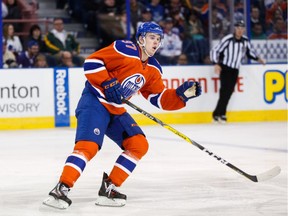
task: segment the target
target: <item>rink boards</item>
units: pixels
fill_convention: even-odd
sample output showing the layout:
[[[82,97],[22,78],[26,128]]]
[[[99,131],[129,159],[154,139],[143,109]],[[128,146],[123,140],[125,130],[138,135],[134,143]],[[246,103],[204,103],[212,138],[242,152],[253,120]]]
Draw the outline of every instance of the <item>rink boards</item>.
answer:
[[[0,74],[0,129],[19,129],[42,128],[65,127],[76,127],[76,121],[74,112],[81,94],[85,81],[85,77],[82,68],[47,68],[43,69],[1,69]],[[287,101],[288,94],[287,85],[288,81],[287,70],[287,65],[281,64],[276,64],[262,65],[255,64],[251,65],[243,65],[240,70],[239,78],[233,94],[228,106],[228,110],[227,117],[230,122],[263,121],[287,121]],[[202,95],[188,102],[186,107],[177,111],[163,111],[154,107],[139,94],[134,96],[131,101],[144,110],[156,116],[166,123],[173,124],[206,123],[211,121],[212,112],[216,105],[218,99],[219,87],[219,78],[213,71],[213,66],[169,66],[163,67],[163,81],[167,88],[176,88],[187,80],[195,80],[200,82],[202,87]],[[131,113],[138,123],[143,125],[154,124],[151,120],[128,107],[127,110]]]

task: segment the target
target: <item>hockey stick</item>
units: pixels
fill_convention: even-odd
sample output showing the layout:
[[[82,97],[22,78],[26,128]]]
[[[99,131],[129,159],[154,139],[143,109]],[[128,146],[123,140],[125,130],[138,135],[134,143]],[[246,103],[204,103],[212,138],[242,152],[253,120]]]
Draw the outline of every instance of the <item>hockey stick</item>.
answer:
[[[219,156],[214,153],[191,139],[182,133],[165,123],[160,120],[142,109],[129,101],[125,99],[121,100],[132,108],[136,110],[160,125],[169,130],[172,132],[198,148],[214,158],[220,162],[225,165],[254,182],[258,182],[267,180],[272,178],[276,176],[281,172],[281,168],[279,166],[275,166],[275,167],[265,172],[261,173],[257,175],[250,175],[233,165]]]

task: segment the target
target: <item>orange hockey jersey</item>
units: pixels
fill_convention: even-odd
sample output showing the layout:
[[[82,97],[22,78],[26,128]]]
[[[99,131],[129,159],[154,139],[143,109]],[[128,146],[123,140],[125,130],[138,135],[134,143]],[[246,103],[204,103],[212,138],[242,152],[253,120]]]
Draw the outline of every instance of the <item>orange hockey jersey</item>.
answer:
[[[123,40],[117,40],[110,45],[100,50],[93,53],[87,57],[84,63],[84,72],[88,82],[89,87],[98,98],[101,103],[107,108],[110,113],[119,115],[126,111],[124,105],[120,105],[115,103],[107,102],[105,98],[104,91],[101,85],[104,81],[110,80],[112,78],[116,78],[121,84],[124,93],[124,97],[128,99],[139,91],[149,102],[160,109],[167,110],[176,110],[184,107],[185,103],[177,96],[175,89],[166,89],[162,80],[162,69],[157,60],[153,57],[149,57],[146,62],[142,62],[140,58],[141,52],[139,47],[131,41]]]

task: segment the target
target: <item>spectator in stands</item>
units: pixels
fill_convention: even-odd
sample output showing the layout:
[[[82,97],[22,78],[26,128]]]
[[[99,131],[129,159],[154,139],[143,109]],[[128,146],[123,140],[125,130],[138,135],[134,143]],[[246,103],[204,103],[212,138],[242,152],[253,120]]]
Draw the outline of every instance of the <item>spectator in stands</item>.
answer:
[[[137,30],[141,24],[145,22],[151,22],[152,20],[152,14],[150,9],[148,8],[144,8],[142,11],[140,20],[137,22]]]
[[[34,68],[45,68],[49,67],[48,63],[47,62],[46,56],[44,54],[40,53],[36,56],[34,63]]]
[[[183,40],[185,35],[184,30],[185,21],[190,13],[189,9],[185,7],[184,3],[183,2],[185,1],[177,0],[171,0],[166,3],[164,7],[165,9],[165,17],[170,17],[173,19],[173,23],[174,29],[172,30],[178,30],[178,34],[181,40]],[[161,26],[161,21],[160,24]]]
[[[63,51],[62,53],[61,51],[61,61],[59,65],[57,66],[60,67],[74,67],[77,66],[73,63],[72,58],[73,57],[71,52],[67,51]]]
[[[185,30],[185,34],[186,38],[189,38],[195,40],[200,40],[204,39],[204,31],[202,25],[202,24],[196,13],[192,11],[187,22],[186,21]]]
[[[121,28],[119,32],[119,35],[115,34],[115,40],[120,39],[125,39],[132,40],[134,38],[135,34],[135,30],[133,26],[134,25],[130,25],[130,36],[128,39],[127,30],[127,15],[125,10],[123,10],[120,15],[120,26]]]
[[[284,18],[277,18],[275,21],[273,31],[268,37],[268,39],[288,39],[287,30],[287,28],[285,23],[283,19]]]
[[[111,44],[115,39],[113,35],[113,29],[117,26],[119,25],[119,16],[121,12],[122,5],[120,6],[117,4],[115,0],[102,0],[104,1],[100,4],[97,19],[98,30],[97,34],[100,38],[100,48],[104,47]]]
[[[165,17],[173,17],[173,15],[177,13],[181,13],[181,16],[186,17],[189,12],[190,11],[183,6],[185,5],[183,5],[181,0],[169,0],[171,1],[166,1],[168,2],[164,5],[165,11]]]
[[[84,10],[85,5],[83,4],[87,4],[81,0],[68,0],[66,4],[64,5],[64,9],[66,9],[71,17],[72,17],[78,20],[83,20],[83,16],[87,11]],[[89,0],[91,2],[95,2],[90,0]],[[64,0],[60,0],[62,1]],[[89,9],[90,11],[90,8]]]
[[[174,65],[177,63],[177,59],[180,54],[181,54],[182,46],[182,41],[179,36],[179,35],[172,31],[173,27],[173,20],[170,16],[165,19],[164,30],[164,37],[163,42],[164,46],[160,47],[159,50],[159,57],[157,58],[161,64],[166,65]]]
[[[272,5],[269,5],[266,9],[266,24],[273,23],[273,19],[275,19],[275,15],[276,11],[280,11],[281,14],[283,19],[286,20],[287,18],[287,0],[275,0]]]
[[[62,19],[60,18],[55,18],[53,23],[54,27],[44,38],[44,41],[46,46],[47,52],[51,53],[58,60],[56,61],[60,61],[60,57],[62,52],[64,51],[68,51],[72,53],[73,57],[73,61],[77,66],[81,66],[84,62],[84,58],[83,57],[79,55],[80,51],[80,46],[73,35],[67,32],[64,28],[64,24]]]
[[[188,1],[186,1],[186,4],[189,9],[195,11],[199,14],[200,14],[200,19],[203,25],[204,29],[204,31],[208,33],[209,17],[209,5],[208,0],[197,0],[197,3],[192,2]],[[205,35],[208,36],[208,35],[209,34]]]
[[[202,59],[208,54],[209,54],[209,48],[208,41],[204,36],[204,30],[201,22],[196,13],[192,11],[187,22],[186,21],[185,35],[186,35],[184,44],[188,47],[184,48],[186,49],[185,53],[189,55],[190,52],[191,62],[191,63],[195,63],[198,64],[202,63]],[[188,49],[190,51],[187,53]]]
[[[108,35],[109,34],[110,39],[113,40],[111,43],[116,40],[126,39],[131,40],[134,38],[135,32],[133,25],[130,25],[129,33],[129,37],[128,35],[127,28],[127,17],[126,10],[124,10],[117,16],[119,16],[119,20],[115,21],[113,21],[113,24],[109,25],[105,31]],[[109,31],[108,29],[109,26]],[[108,43],[108,40],[107,41]]]
[[[121,12],[122,6],[125,1],[124,2],[119,0],[102,0],[99,6],[99,13],[104,14],[106,14],[110,16],[116,16]]]
[[[178,34],[181,40],[184,40],[185,36],[185,18],[181,12],[176,10],[172,13],[172,17],[171,17],[173,20],[173,31]]]
[[[149,8],[151,12],[152,16],[152,20],[157,23],[158,23],[163,20],[164,20],[165,12],[164,6],[161,4],[160,0],[151,0],[151,2],[147,4],[147,8]]]
[[[141,15],[142,11],[147,7],[144,4],[139,1],[135,0],[130,0],[130,17],[131,23],[133,27],[133,29],[136,29],[137,27],[137,22],[141,19]],[[126,10],[126,4],[123,4],[122,7],[122,11]]]
[[[7,49],[13,52],[16,57],[20,52],[22,52],[23,48],[22,44],[19,37],[16,35],[14,35],[14,26],[11,24],[5,24],[3,28],[3,36],[7,43]]]
[[[222,19],[223,33],[224,35],[228,34],[230,31],[230,24],[231,24],[229,20],[229,11],[225,1],[219,0],[212,0],[212,4],[215,9],[216,7],[217,13],[217,18],[218,16],[221,21]],[[232,2],[234,2],[233,0]]]
[[[5,3],[2,1],[2,18],[5,18],[8,14],[8,9]]]
[[[42,36],[42,31],[39,25],[37,24],[33,24],[35,25],[32,25],[29,31],[29,35],[26,44],[27,45],[29,41],[33,40],[37,42],[39,46],[39,52],[46,56],[45,57],[45,58],[48,64],[48,66],[54,67],[57,66],[57,58],[52,55],[49,53],[47,53],[46,45],[44,41],[43,34]],[[27,47],[26,48],[27,50]],[[59,61],[59,58],[58,59]]]
[[[97,14],[98,14],[99,6],[101,0],[83,0],[82,3],[82,16],[81,14],[83,25],[84,23],[84,28],[96,34],[98,33],[97,29],[98,29]]]
[[[260,15],[260,11],[258,7],[254,6],[251,9],[251,15],[250,26],[252,30],[255,24],[259,25],[259,23],[262,27],[263,32],[265,29],[265,22]]]
[[[221,0],[212,0],[212,4],[217,10],[219,14],[220,12],[221,17],[224,18],[228,15],[228,11],[229,11],[226,4],[226,0],[225,2]]]
[[[218,15],[218,13],[217,8],[213,7],[212,10],[212,39],[219,39],[223,37],[224,36],[223,29],[223,25],[222,21]]]
[[[34,67],[34,65],[35,59],[39,52],[39,46],[37,42],[33,40],[32,40],[28,42],[27,50],[24,51],[19,54],[21,55],[18,55],[17,60],[18,66],[21,68],[30,68]]]
[[[188,58],[186,54],[182,53],[181,56],[180,54],[177,60],[177,65],[188,65]]]
[[[255,7],[259,8],[261,16],[260,14],[260,16],[264,18],[265,17],[266,7],[267,7],[269,6],[265,4],[270,4],[267,0],[263,1],[264,0],[250,0],[251,6],[251,7]],[[273,0],[269,0],[272,4],[272,1],[275,1]]]
[[[8,15],[4,18],[7,19],[21,19],[21,11],[19,6],[17,2],[17,0],[7,0],[6,3],[6,5],[8,9]],[[19,23],[15,23],[14,25],[13,23],[16,32],[22,31],[21,30],[21,24]]]
[[[261,24],[259,23],[254,23],[253,28],[252,26],[251,37],[253,39],[266,39],[267,37],[265,33],[263,32],[263,28]]]
[[[38,43],[39,47],[39,52],[43,52],[42,53],[46,52],[46,46],[42,36],[42,32],[40,26],[37,24],[33,24],[35,25],[32,25],[29,31],[29,33],[28,40],[26,41],[34,40]]]
[[[281,9],[279,8],[277,9],[276,9],[271,20],[270,19],[268,23],[266,23],[267,32],[266,33],[267,35],[271,34],[274,30],[274,26],[277,19],[284,19],[283,17],[283,13]]]
[[[7,43],[5,39],[4,38],[2,44],[3,44],[2,48],[3,62],[3,68],[17,68],[18,66],[17,62],[16,61],[16,57],[13,52],[12,52],[8,50],[7,49]]]
[[[234,10],[233,15],[234,13],[234,19],[235,21],[239,20],[243,20],[244,18],[244,7],[243,0],[235,0],[231,2],[234,2]]]

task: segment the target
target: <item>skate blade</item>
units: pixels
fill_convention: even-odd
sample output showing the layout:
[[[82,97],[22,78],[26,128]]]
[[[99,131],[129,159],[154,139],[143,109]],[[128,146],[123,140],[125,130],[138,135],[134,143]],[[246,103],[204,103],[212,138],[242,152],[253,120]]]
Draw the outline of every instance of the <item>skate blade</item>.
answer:
[[[118,207],[120,207],[125,206],[126,202],[126,200],[124,199],[110,199],[106,197],[100,196],[96,199],[96,203],[94,204],[101,206]]]
[[[218,120],[212,120],[212,123],[215,124],[226,124],[227,122],[228,121]]]
[[[56,199],[52,196],[49,196],[48,198],[43,201],[43,204],[47,206],[52,207],[54,208],[63,210],[68,208],[69,206],[70,205],[66,202],[60,199]]]

